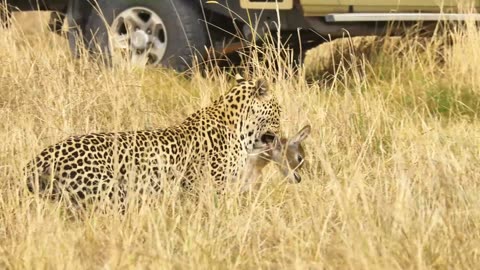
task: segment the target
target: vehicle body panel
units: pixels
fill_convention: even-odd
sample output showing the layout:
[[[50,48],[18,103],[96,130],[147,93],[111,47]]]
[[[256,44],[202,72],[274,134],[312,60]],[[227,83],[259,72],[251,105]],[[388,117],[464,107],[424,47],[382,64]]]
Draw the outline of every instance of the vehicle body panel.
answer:
[[[349,5],[341,4],[340,0],[327,0],[323,1],[313,0],[300,0],[301,5],[305,16],[315,16],[324,15],[330,13],[341,13],[349,11]]]
[[[264,1],[240,0],[240,5],[242,8],[249,9],[281,9],[279,10],[292,9],[293,7],[293,0],[288,0],[268,1]]]
[[[470,7],[474,4],[478,6],[479,1],[468,1],[446,0],[438,1],[440,0],[424,0],[420,1],[416,0],[384,0],[380,1],[362,0],[341,0],[344,4],[352,5],[354,12],[410,12],[414,13],[423,12],[432,12],[437,13],[441,12],[448,13],[461,11],[462,7]]]
[[[389,13],[394,12],[410,12],[414,13],[423,12],[443,12],[447,13],[469,11],[473,7],[480,8],[480,0],[468,0],[464,1],[450,0],[383,0],[380,1],[370,0],[300,0],[305,16],[323,16],[330,13],[338,13],[347,12],[351,13],[374,12],[385,12]]]

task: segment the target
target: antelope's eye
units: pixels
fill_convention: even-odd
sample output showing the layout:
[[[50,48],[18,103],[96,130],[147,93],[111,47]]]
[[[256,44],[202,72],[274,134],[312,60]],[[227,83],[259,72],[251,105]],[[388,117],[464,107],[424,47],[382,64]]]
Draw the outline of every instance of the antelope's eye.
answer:
[[[297,155],[297,161],[298,163],[302,163],[304,160],[302,156],[301,155]]]

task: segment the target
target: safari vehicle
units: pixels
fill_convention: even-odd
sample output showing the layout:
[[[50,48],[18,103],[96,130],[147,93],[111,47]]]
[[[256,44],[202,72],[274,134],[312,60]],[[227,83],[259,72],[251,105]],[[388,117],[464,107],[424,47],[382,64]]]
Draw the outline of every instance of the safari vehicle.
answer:
[[[294,51],[295,58],[300,61],[305,51],[324,42],[345,36],[400,34],[405,26],[421,21],[424,26],[433,25],[440,21],[480,20],[480,15],[475,13],[475,8],[480,7],[480,0],[465,1],[447,0],[278,0],[219,0],[215,1],[197,0],[99,0],[95,1],[79,0],[7,0],[8,11],[37,9],[54,11],[61,14],[60,18],[66,18],[69,26],[68,35],[72,52],[77,55],[80,46],[86,46],[89,51],[103,54],[108,59],[114,49],[126,50],[131,60],[136,63],[167,66],[183,72],[192,64],[195,56],[204,57],[209,50],[228,54],[242,47],[243,41],[261,40],[263,35],[270,32],[280,33],[281,41]],[[468,14],[461,12],[468,9]]]

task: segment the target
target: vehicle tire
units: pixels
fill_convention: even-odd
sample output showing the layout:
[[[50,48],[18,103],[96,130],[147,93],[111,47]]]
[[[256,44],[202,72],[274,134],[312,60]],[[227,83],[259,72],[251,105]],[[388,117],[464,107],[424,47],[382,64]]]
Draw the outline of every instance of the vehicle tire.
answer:
[[[87,20],[83,31],[83,35],[90,52],[96,52],[107,56],[106,59],[110,59],[112,55],[112,50],[121,49],[128,51],[130,59],[137,64],[159,65],[172,68],[180,72],[186,71],[194,62],[195,56],[201,56],[207,42],[207,34],[205,25],[201,20],[201,11],[197,5],[185,0],[119,0],[115,1],[107,0],[99,0]],[[111,36],[108,35],[106,24],[110,26]]]

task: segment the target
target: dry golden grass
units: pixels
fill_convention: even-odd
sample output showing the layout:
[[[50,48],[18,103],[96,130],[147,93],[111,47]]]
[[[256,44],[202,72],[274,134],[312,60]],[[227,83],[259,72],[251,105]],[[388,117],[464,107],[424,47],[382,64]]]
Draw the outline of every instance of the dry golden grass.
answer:
[[[163,69],[136,70],[123,66],[107,69],[83,59],[71,60],[63,39],[42,30],[25,34],[17,27],[0,30],[0,217],[0,268],[15,269],[33,268],[38,269],[258,269],[476,269],[480,262],[480,162],[480,127],[478,115],[480,104],[480,32],[471,27],[454,35],[452,47],[440,47],[436,41],[422,45],[411,38],[387,48],[370,62],[358,57],[350,57],[329,79],[308,84],[301,76],[272,82],[276,75],[263,72],[283,106],[283,130],[288,136],[309,122],[313,128],[312,135],[306,142],[309,163],[303,173],[303,182],[297,185],[287,184],[272,166],[265,172],[261,189],[248,195],[230,194],[219,196],[209,190],[201,193],[197,201],[183,197],[177,191],[167,192],[153,204],[143,206],[140,210],[128,209],[125,215],[110,211],[92,211],[74,219],[56,203],[42,200],[28,193],[21,168],[43,148],[71,135],[92,132],[161,128],[178,122],[228,88],[231,82],[225,74],[206,78],[196,74],[189,80]]]

